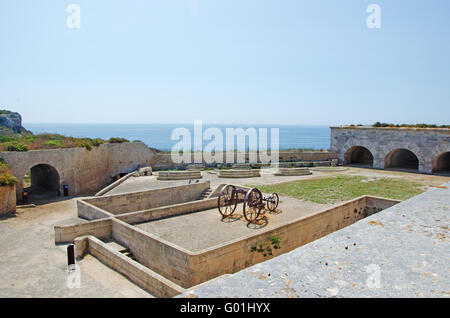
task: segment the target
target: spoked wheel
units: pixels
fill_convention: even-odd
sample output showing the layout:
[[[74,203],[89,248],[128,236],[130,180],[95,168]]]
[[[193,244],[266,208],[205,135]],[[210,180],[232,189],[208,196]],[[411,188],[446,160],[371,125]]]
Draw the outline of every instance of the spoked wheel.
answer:
[[[230,216],[235,210],[237,205],[237,201],[236,188],[232,185],[225,185],[220,192],[218,198],[218,209],[220,213],[224,218]]]
[[[244,205],[243,210],[245,219],[249,222],[253,222],[256,221],[261,211],[264,206],[264,204],[262,201],[262,196],[261,192],[257,189],[256,188],[252,188],[246,193],[244,201]]]
[[[268,198],[267,201],[267,207],[269,211],[274,212],[277,207],[279,203],[279,197],[277,193],[271,193]]]

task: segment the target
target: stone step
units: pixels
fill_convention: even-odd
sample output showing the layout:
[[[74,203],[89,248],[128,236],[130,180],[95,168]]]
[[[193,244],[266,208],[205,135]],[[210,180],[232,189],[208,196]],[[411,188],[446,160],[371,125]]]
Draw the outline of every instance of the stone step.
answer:
[[[212,189],[210,188],[209,188],[205,190],[200,194],[199,199],[201,200],[205,199],[212,193]]]
[[[295,176],[310,175],[313,173],[307,168],[279,168],[274,174],[274,175],[279,176]]]
[[[121,253],[133,260],[137,260],[136,259],[132,253],[128,249],[122,252],[121,250]]]
[[[160,180],[177,180],[196,179],[201,179],[202,177],[200,171],[159,171],[157,179]]]
[[[241,178],[256,177],[260,177],[260,173],[259,169],[237,170],[239,169],[221,169],[223,170],[219,170],[219,175],[217,176],[224,178]]]
[[[110,241],[106,242],[105,242],[108,246],[112,247],[112,248],[120,253],[121,253],[130,258],[133,260],[137,260],[128,248],[113,240]]]

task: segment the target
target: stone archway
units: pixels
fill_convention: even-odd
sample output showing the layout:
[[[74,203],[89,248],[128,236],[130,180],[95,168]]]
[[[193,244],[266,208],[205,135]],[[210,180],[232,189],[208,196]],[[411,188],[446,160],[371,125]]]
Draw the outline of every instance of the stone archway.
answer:
[[[419,167],[419,160],[417,156],[411,151],[407,149],[399,148],[400,149],[395,149],[391,151],[386,155],[385,160],[385,169],[398,169],[403,170],[418,171]]]
[[[432,172],[435,173],[441,173],[450,174],[450,152],[444,152],[436,157],[433,161],[432,168]]]
[[[27,175],[29,178],[27,185],[24,181],[24,187],[23,191],[28,193],[29,197],[29,200],[34,201],[53,199],[61,195],[60,182],[60,177],[58,171],[53,166],[46,164],[39,164],[32,166]]]
[[[354,146],[350,148],[349,148],[344,155],[344,164],[349,165],[354,165],[368,167],[373,167],[373,163],[374,159],[372,154],[367,148],[360,146]]]

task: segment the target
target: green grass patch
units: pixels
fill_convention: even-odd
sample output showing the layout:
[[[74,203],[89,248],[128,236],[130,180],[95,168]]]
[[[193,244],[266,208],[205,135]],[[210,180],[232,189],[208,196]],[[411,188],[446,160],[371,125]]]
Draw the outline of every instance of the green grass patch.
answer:
[[[262,192],[269,193],[276,192],[280,195],[283,195],[298,199],[311,201],[317,203],[328,204],[350,200],[363,195],[370,195],[383,197],[400,200],[404,200],[423,192],[423,185],[405,180],[390,178],[382,178],[370,181],[367,177],[359,176],[337,176],[333,177],[327,177],[304,180],[271,185],[257,186]]]

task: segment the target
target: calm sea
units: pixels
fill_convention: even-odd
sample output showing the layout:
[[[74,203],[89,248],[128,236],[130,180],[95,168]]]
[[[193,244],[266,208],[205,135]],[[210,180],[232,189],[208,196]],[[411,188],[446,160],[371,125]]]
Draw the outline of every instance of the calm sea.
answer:
[[[131,141],[136,140],[140,140],[150,147],[153,147],[165,151],[170,151],[179,140],[171,140],[171,136],[172,132],[175,128],[182,127],[189,129],[193,138],[193,124],[41,124],[23,123],[24,127],[36,134],[41,133],[57,133],[67,136],[97,138],[108,139],[112,137],[120,137],[125,138]],[[225,128],[241,128],[246,129],[250,127],[257,128],[268,128],[267,132],[269,137],[268,146],[270,147],[270,128],[279,128],[279,136],[280,150],[299,148],[304,149],[329,149],[330,145],[330,126],[273,126],[255,125],[246,127],[239,125],[213,125],[203,124],[203,131],[210,127],[220,128],[224,137],[224,146],[225,144]],[[210,142],[208,141],[203,141],[203,147]]]

